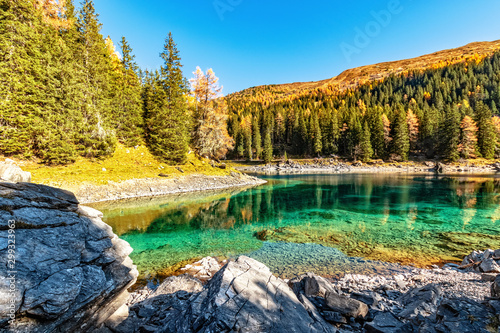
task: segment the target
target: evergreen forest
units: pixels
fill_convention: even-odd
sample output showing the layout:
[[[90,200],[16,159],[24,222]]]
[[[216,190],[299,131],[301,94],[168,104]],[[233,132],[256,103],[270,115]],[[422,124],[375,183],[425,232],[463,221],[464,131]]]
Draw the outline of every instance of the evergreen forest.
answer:
[[[183,74],[181,56],[171,33],[166,33],[164,47],[161,51],[162,67],[156,70],[141,70],[136,62],[132,47],[124,36],[118,43],[119,53],[111,39],[102,35],[98,15],[91,0],[84,0],[77,9],[72,1],[28,0],[0,0],[0,154],[36,160],[49,165],[70,164],[79,157],[98,159],[111,155],[119,142],[128,147],[144,145],[160,160],[174,164],[183,163],[189,150],[213,159],[234,158],[270,161],[276,156],[321,157],[339,156],[355,160],[383,159],[404,161],[412,158],[456,160],[474,158],[494,159],[500,157],[500,122],[498,107],[500,103],[500,52],[484,57],[469,58],[449,65],[431,67],[426,70],[409,71],[343,91],[329,85],[278,100],[265,91],[271,86],[258,87],[260,97],[235,93],[223,98],[216,75],[210,70],[204,72],[198,67],[189,81]]]

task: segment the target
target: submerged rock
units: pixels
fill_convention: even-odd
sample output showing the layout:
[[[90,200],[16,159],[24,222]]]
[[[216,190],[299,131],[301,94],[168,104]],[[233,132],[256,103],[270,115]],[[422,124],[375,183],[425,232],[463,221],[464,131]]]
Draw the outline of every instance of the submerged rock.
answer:
[[[138,273],[128,256],[132,250],[128,243],[119,239],[101,219],[102,214],[91,208],[80,206],[72,193],[46,186],[26,183],[0,183],[0,262],[9,263],[0,267],[0,332],[91,332],[125,303],[128,297],[127,288],[134,284]]]

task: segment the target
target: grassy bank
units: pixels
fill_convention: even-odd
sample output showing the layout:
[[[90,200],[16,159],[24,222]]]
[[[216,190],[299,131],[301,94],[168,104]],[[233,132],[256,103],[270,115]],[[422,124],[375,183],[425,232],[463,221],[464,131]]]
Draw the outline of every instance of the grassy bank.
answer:
[[[119,145],[112,156],[102,160],[91,160],[83,158],[79,158],[74,164],[63,166],[48,166],[32,161],[15,161],[23,170],[31,172],[33,182],[57,187],[68,188],[73,188],[84,184],[95,185],[105,185],[111,182],[122,182],[130,179],[157,178],[160,173],[167,176],[173,177],[192,174],[200,174],[218,176],[230,175],[231,169],[224,170],[216,167],[212,167],[209,160],[200,158],[191,152],[188,156],[187,162],[183,165],[173,166],[164,163],[151,154],[145,146],[140,146],[136,149],[124,147],[123,145]]]

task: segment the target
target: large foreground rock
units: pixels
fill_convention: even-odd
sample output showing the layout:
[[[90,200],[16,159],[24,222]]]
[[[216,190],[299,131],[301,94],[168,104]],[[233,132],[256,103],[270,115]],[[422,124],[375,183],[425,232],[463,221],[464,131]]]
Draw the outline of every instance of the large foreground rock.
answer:
[[[164,282],[156,293],[145,300],[131,307],[129,318],[113,328],[115,332],[150,332],[187,333],[196,332],[211,333],[238,332],[267,333],[280,332],[287,333],[300,332],[319,333],[336,332],[336,329],[319,316],[313,305],[304,298],[300,300],[284,281],[274,276],[264,264],[242,255],[235,261],[230,261],[199,291],[184,277],[175,277]]]
[[[210,280],[206,288],[192,300],[188,309],[163,331],[166,332],[247,332],[334,332],[334,328],[320,318],[313,319],[288,285],[282,280],[274,276],[265,265],[253,259],[241,255],[235,262],[230,262]]]
[[[127,288],[136,282],[137,270],[128,256],[132,250],[128,243],[119,239],[101,219],[102,214],[91,208],[80,206],[73,193],[45,186],[26,183],[0,183],[0,286],[0,332],[91,332],[127,301],[128,295]]]
[[[7,159],[0,163],[0,180],[12,182],[31,182],[31,173],[24,171],[11,160]]]

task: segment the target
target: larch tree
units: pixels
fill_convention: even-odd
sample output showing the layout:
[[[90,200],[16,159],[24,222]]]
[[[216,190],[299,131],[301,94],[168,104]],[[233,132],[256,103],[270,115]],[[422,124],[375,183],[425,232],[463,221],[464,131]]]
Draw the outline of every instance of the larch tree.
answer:
[[[391,133],[391,123],[386,114],[382,114],[381,119],[382,120],[385,146],[386,153],[387,152],[389,147],[392,140]]]
[[[495,115],[492,119],[492,122],[495,130],[496,136],[496,156],[498,156],[500,151],[500,117],[496,116]]]
[[[480,152],[483,158],[490,159],[494,158],[495,151],[496,139],[495,130],[493,126],[491,111],[482,101],[478,101],[475,107],[478,130],[478,147]]]
[[[417,117],[414,112],[410,109],[409,109],[407,113],[407,117],[408,131],[410,143],[410,150],[415,150],[418,141],[419,133],[419,121]]]
[[[191,95],[195,97],[195,102],[193,138],[194,145],[200,155],[207,156],[211,158],[218,159],[224,158],[228,151],[234,147],[234,141],[228,133],[227,127],[228,112],[226,102],[221,98],[222,87],[217,84],[219,80],[212,69],[207,70],[205,74],[198,66],[194,73],[194,78],[190,79],[191,87]],[[251,158],[252,145],[251,141],[251,123],[249,123],[250,131],[242,133],[247,140],[247,145],[242,148],[247,151],[247,156]]]
[[[461,137],[460,142],[458,146],[458,150],[463,157],[467,159],[471,157],[475,157],[475,153],[477,144],[477,134],[478,128],[476,124],[472,118],[468,116],[465,116],[460,124],[461,133]]]

